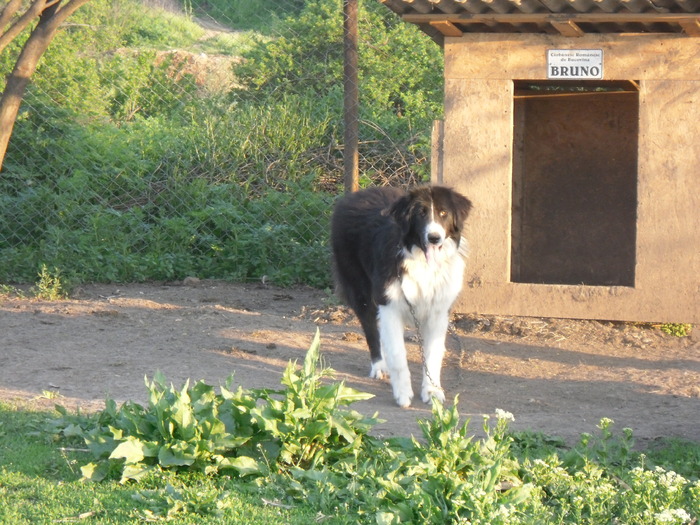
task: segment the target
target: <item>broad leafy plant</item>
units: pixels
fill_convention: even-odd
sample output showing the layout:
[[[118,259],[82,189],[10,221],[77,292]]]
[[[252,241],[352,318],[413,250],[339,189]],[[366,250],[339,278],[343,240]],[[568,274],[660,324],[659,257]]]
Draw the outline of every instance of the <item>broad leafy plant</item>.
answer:
[[[496,409],[496,418],[483,417],[483,438],[476,438],[460,419],[456,403],[450,408],[434,402],[431,419],[419,421],[423,437],[382,439],[370,434],[377,417],[366,417],[347,407],[370,396],[328,379],[332,371],[321,366],[318,331],[301,367],[291,362],[283,373],[281,389],[232,389],[231,378],[218,390],[202,382],[180,388],[168,386],[161,374],[146,383],[150,397],[146,407],[129,401],[119,407],[109,399],[104,411],[91,416],[72,415],[60,408],[61,416],[50,424],[51,431],[71,440],[83,440],[95,458],[81,469],[84,477],[94,481],[117,477],[123,483],[144,480],[168,479],[166,488],[141,488],[133,497],[149,509],[143,517],[156,518],[187,514],[218,515],[233,504],[226,494],[228,478],[290,504],[301,501],[318,510],[320,516],[347,516],[347,523],[397,524],[402,523],[442,524],[447,523],[498,524],[583,523],[685,524],[697,521],[700,496],[697,465],[685,452],[679,473],[633,451],[632,431],[624,428],[622,437],[615,436],[612,419],[602,419],[596,435],[584,434],[577,446],[568,448],[563,442],[532,433],[509,432],[510,413]],[[218,480],[223,492],[187,485],[187,480],[223,475]]]
[[[68,436],[82,436],[96,460],[82,467],[83,477],[97,482],[114,473],[119,474],[122,482],[141,479],[155,469],[187,470],[213,474],[228,470],[240,476],[270,474],[270,465],[314,467],[333,457],[344,456],[360,447],[363,439],[376,420],[344,408],[350,404],[373,396],[353,390],[342,383],[323,383],[321,379],[332,373],[328,368],[318,369],[320,340],[318,331],[299,371],[295,363],[289,363],[283,375],[284,390],[255,389],[249,390],[231,388],[233,377],[229,378],[217,394],[215,388],[201,381],[190,387],[189,381],[180,389],[168,385],[160,372],[150,381],[146,379],[149,398],[147,406],[128,401],[118,407],[114,400],[108,399],[104,410],[92,418],[82,419],[61,410],[62,418],[55,422],[55,429]]]
[[[352,456],[359,450],[366,435],[377,421],[375,417],[368,418],[355,411],[345,410],[344,407],[358,401],[369,399],[374,395],[360,392],[337,382],[323,383],[322,379],[332,374],[332,369],[317,367],[320,361],[319,346],[319,334],[317,330],[316,336],[304,360],[303,367],[299,370],[292,364],[288,365],[283,374],[282,383],[286,388],[280,391],[259,390],[258,394],[263,403],[256,406],[252,411],[253,420],[279,445],[278,462],[284,466],[315,468],[333,458]]]

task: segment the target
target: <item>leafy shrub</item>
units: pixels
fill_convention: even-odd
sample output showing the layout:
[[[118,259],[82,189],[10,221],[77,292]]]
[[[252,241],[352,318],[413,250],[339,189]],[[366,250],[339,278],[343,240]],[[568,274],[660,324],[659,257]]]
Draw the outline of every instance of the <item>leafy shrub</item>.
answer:
[[[0,253],[0,280],[32,282],[42,262],[59,268],[74,281],[138,281],[148,279],[176,279],[191,275],[244,280],[266,278],[279,284],[306,283],[324,286],[330,281],[326,232],[333,196],[313,190],[313,173],[306,170],[309,159],[294,151],[285,151],[284,138],[271,132],[267,124],[275,122],[275,107],[249,114],[242,127],[229,130],[225,117],[201,120],[201,127],[186,126],[165,118],[140,119],[119,127],[100,124],[80,126],[65,112],[64,118],[44,118],[32,113],[32,125],[18,129],[19,137],[39,128],[32,140],[62,154],[49,164],[42,157],[47,150],[36,149],[8,159],[5,176],[0,182],[0,238],[6,239],[6,246]],[[294,143],[307,147],[324,126],[306,126],[312,137],[298,136]],[[233,152],[225,144],[236,131],[245,147]],[[272,157],[265,150],[275,149]]]
[[[666,323],[661,326],[661,330],[665,333],[677,337],[685,337],[689,335],[692,331],[692,325],[684,323]]]
[[[230,25],[237,29],[252,29],[264,33],[272,33],[278,22],[278,16],[298,13],[306,0],[257,0],[253,3],[249,0],[182,0],[185,7],[198,13],[203,12],[226,25]]]
[[[325,515],[346,516],[346,523],[418,523],[531,524],[548,523],[595,524],[599,523],[678,524],[692,523],[699,517],[700,485],[696,470],[689,478],[660,466],[646,467],[647,457],[631,450],[632,432],[624,429],[622,439],[614,435],[611,419],[601,420],[599,436],[584,435],[578,445],[569,450],[560,442],[527,433],[511,434],[507,428],[513,415],[497,409],[495,423],[485,416],[483,426],[485,437],[477,440],[468,430],[468,421],[461,424],[456,403],[451,409],[434,402],[432,418],[421,422],[422,439],[406,438],[381,439],[370,435],[377,416],[369,418],[347,407],[355,402],[372,396],[326,380],[330,371],[320,366],[318,331],[301,368],[290,362],[282,376],[282,389],[231,390],[231,379],[216,393],[214,388],[201,382],[178,389],[166,385],[162,375],[146,383],[150,394],[147,407],[128,401],[120,407],[108,399],[106,409],[94,416],[72,415],[60,408],[60,417],[48,423],[49,430],[68,439],[83,439],[96,459],[81,468],[85,478],[97,481],[116,475],[122,482],[137,481],[164,470],[232,476],[280,499],[304,501]],[[187,512],[209,514],[226,504],[225,497],[208,493],[200,497],[195,489],[178,490],[170,485],[163,490],[140,490],[136,499],[156,508],[161,516]]]
[[[38,280],[35,286],[32,290],[35,296],[43,299],[52,301],[66,298],[68,294],[68,284],[63,279],[59,270],[55,269],[52,271],[47,268],[46,265],[42,265]]]
[[[142,195],[153,202],[120,210],[91,201],[98,198],[89,186],[82,185],[86,180],[73,177],[69,186],[57,193],[28,191],[13,199],[0,199],[0,216],[12,216],[9,226],[16,225],[16,204],[19,199],[28,200],[29,210],[44,210],[43,218],[33,215],[26,220],[28,227],[21,235],[16,231],[7,233],[8,238],[16,238],[17,242],[0,253],[2,268],[1,278],[11,282],[32,280],[40,265],[48,260],[73,281],[129,282],[150,279],[181,279],[189,275],[246,280],[263,278],[282,286],[302,282],[325,287],[330,281],[330,262],[325,231],[318,231],[318,224],[327,223],[331,207],[330,197],[303,190],[294,193],[272,190],[252,199],[245,196],[237,186],[228,184],[210,188],[197,180],[152,194],[146,188]],[[23,242],[26,236],[41,239],[39,245]],[[209,202],[200,208],[196,202],[201,199]],[[177,205],[168,207],[170,199]],[[181,214],[181,207],[189,210]]]
[[[162,52],[173,45],[199,51],[201,32],[191,18],[144,7],[138,0],[94,0],[76,13],[74,23],[60,32],[44,58],[19,116],[0,180],[0,280],[31,283],[42,266],[59,269],[70,282],[178,279],[190,275],[243,280],[266,279],[281,284],[304,283],[326,287],[330,281],[327,235],[330,210],[342,181],[342,150],[341,11],[339,0],[255,3],[256,16],[269,7],[282,17],[275,23],[274,37],[260,36],[253,45],[245,44],[245,58],[235,72],[242,88],[230,93],[204,91],[178,54]],[[440,108],[441,82],[439,48],[381,6],[370,3],[362,7],[363,115],[368,152],[363,180],[403,184],[425,178],[430,121]],[[207,7],[244,18],[254,9],[246,2],[214,2]],[[204,4],[184,2],[189,11],[207,8]],[[416,54],[402,59],[409,48]]]
[[[431,121],[442,113],[442,58],[440,49],[416,28],[404,23],[378,2],[368,2],[361,5],[359,23],[362,27],[359,54],[360,105],[361,117],[400,141],[402,137],[428,133]],[[343,81],[343,12],[340,0],[314,0],[306,2],[299,15],[286,19],[274,41],[260,39],[257,46],[246,53],[245,60],[236,67],[236,73],[245,87],[240,95],[279,94],[293,93],[313,96],[323,104],[329,100],[339,112]],[[363,137],[382,139],[386,137],[369,126],[363,129]]]
[[[320,380],[329,374],[329,369],[318,369],[320,341],[318,331],[299,371],[293,362],[287,366],[282,379],[283,390],[231,390],[232,376],[216,395],[214,388],[200,381],[191,387],[187,382],[181,390],[166,386],[164,377],[158,373],[152,382],[146,381],[149,394],[148,407],[128,401],[119,407],[108,398],[105,409],[93,418],[72,417],[64,410],[60,410],[63,417],[52,424],[65,436],[83,436],[96,460],[81,468],[85,479],[99,481],[116,472],[123,481],[141,479],[154,468],[169,469],[184,469],[212,474],[222,471],[233,471],[240,476],[270,474],[269,464],[311,467],[321,465],[335,456],[348,454],[362,446],[363,439],[375,420],[343,408],[356,401],[372,397],[338,383],[322,384]]]

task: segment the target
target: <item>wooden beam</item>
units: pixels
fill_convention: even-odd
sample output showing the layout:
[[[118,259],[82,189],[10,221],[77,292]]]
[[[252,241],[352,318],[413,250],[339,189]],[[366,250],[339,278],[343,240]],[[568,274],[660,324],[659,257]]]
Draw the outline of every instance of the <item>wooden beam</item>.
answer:
[[[343,5],[344,20],[343,27],[344,53],[344,154],[344,186],[347,193],[359,190],[359,116],[358,45],[359,38],[358,19],[358,0],[344,0]]]
[[[616,93],[623,92],[639,92],[639,84],[633,80],[600,80],[578,79],[575,85],[579,88],[586,88],[588,92]],[[548,93],[553,91],[537,90],[534,86],[542,86],[546,88],[550,88],[559,87],[563,90],[567,88],[571,88],[572,84],[570,80],[558,80],[549,79],[545,80],[522,80],[516,81],[516,91],[521,94],[534,93]],[[596,91],[601,87],[605,91]]]
[[[451,22],[444,20],[438,21],[431,21],[430,25],[439,31],[445,36],[454,37],[460,37],[463,35],[463,31],[461,30]]]
[[[575,23],[571,20],[561,21],[556,21],[552,20],[551,24],[561,35],[569,37],[580,37],[584,35],[584,31]]]
[[[474,14],[468,13],[446,14],[406,14],[401,17],[406,22],[418,24],[432,24],[436,22],[449,22],[454,25],[473,24],[524,24],[528,23],[541,24],[572,24],[577,25],[584,23],[616,23],[620,24],[635,23],[642,23],[646,24],[659,23],[676,24],[682,27],[689,36],[700,36],[700,16],[696,13],[570,13],[561,14],[548,12],[536,13],[491,13]]]
[[[534,92],[516,91],[514,95],[514,99],[539,98],[550,98],[573,97],[589,96],[612,95],[621,95],[619,94],[628,95],[636,92],[633,91],[605,91],[597,92],[593,91],[581,92]]]
[[[700,36],[700,18],[693,20],[680,22],[679,24],[687,35],[692,36]]]

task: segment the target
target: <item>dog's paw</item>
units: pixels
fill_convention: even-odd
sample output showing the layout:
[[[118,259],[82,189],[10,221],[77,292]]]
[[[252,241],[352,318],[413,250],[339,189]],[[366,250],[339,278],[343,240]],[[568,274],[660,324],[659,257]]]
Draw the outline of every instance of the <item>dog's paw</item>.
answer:
[[[389,377],[387,366],[383,358],[378,361],[372,363],[370,373],[368,377],[381,380]]]
[[[413,396],[413,392],[410,387],[407,392],[405,391],[399,392],[395,392],[394,395],[397,405],[402,408],[406,408],[410,407]]]
[[[423,402],[427,403],[431,403],[433,399],[437,400],[443,405],[445,401],[445,394],[444,390],[440,387],[435,386],[431,384],[429,385],[424,385],[422,389],[422,395],[421,395]]]
[[[406,408],[410,406],[414,395],[410,382],[410,376],[407,380],[401,381],[392,381],[393,393],[397,404],[402,408]]]

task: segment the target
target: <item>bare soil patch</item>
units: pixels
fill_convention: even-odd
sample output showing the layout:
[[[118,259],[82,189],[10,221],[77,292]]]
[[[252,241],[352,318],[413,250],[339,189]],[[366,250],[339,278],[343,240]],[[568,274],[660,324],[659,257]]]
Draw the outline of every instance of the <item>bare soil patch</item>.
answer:
[[[369,357],[361,330],[353,315],[324,292],[308,288],[281,289],[272,286],[189,280],[186,284],[89,285],[77,291],[73,300],[57,301],[0,297],[0,399],[39,408],[51,408],[55,403],[89,410],[102,408],[105,397],[145,402],[144,378],[160,370],[176,386],[188,379],[219,385],[233,372],[235,382],[245,387],[278,387],[282,371],[290,360],[302,361],[317,328],[321,332],[322,351],[327,364],[337,371],[336,378],[376,396],[353,407],[369,415],[377,411],[384,421],[374,429],[383,436],[420,434],[415,419],[429,417],[431,409],[417,398],[410,409],[400,409],[394,404],[389,383],[368,379]],[[447,341],[448,351],[442,377],[450,403],[458,393],[460,413],[472,420],[472,430],[478,434],[482,416],[500,408],[516,415],[513,428],[535,430],[573,441],[583,432],[593,432],[601,417],[613,418],[617,428],[631,427],[639,443],[665,436],[700,440],[700,338],[696,334],[678,339],[648,325],[574,320],[457,315]],[[414,333],[408,332],[408,344],[415,391],[419,391],[420,353]]]

